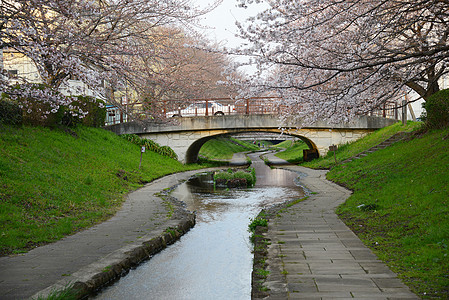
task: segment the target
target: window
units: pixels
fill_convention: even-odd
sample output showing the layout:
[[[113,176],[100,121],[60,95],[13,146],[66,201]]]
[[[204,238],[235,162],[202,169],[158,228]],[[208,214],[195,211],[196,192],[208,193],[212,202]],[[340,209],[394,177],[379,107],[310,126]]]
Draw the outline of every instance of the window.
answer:
[[[13,78],[17,78],[18,74],[18,70],[7,70],[8,76]]]

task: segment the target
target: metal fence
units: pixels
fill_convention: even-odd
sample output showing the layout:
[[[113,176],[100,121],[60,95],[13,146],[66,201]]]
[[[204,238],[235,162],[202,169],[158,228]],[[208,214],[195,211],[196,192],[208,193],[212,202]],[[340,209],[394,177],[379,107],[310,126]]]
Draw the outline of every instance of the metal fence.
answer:
[[[270,114],[277,113],[276,108],[280,98],[276,97],[253,97],[255,98],[243,99],[221,98],[187,100],[166,100],[162,101],[162,115],[168,118],[173,117],[186,117],[205,116],[222,115],[245,114]]]
[[[370,112],[369,115],[387,118],[394,119],[398,120],[400,116],[400,110],[401,108],[397,101],[391,101],[383,104],[381,108],[376,109]]]
[[[243,99],[221,98],[198,99],[186,100],[163,100],[153,105],[152,113],[166,118],[227,115],[258,114],[280,114],[287,111],[288,107],[282,104],[282,98],[278,97],[252,97],[254,98]],[[144,118],[148,117],[141,104],[137,103],[125,105],[121,109],[115,106],[109,106],[107,116],[106,125],[110,125],[128,121],[127,112],[139,110],[139,105],[141,110],[138,114]],[[387,118],[398,119],[399,109],[397,102],[387,102],[381,108],[371,111],[368,115],[375,116],[379,116]],[[134,106],[131,109],[130,105]]]

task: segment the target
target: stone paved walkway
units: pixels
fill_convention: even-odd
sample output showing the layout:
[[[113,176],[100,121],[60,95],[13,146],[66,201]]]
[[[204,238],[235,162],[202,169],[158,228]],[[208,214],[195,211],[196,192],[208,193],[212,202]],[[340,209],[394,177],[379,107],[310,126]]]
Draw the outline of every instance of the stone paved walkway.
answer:
[[[266,285],[271,289],[269,299],[420,299],[411,292],[384,263],[380,261],[338,217],[334,212],[335,208],[346,200],[350,195],[349,191],[325,179],[325,175],[327,171],[310,169],[298,166],[286,166],[282,167],[307,175],[299,181],[308,189],[313,192],[308,199],[289,208],[280,213],[270,222],[266,237],[270,239],[269,256],[267,261],[270,271]]]

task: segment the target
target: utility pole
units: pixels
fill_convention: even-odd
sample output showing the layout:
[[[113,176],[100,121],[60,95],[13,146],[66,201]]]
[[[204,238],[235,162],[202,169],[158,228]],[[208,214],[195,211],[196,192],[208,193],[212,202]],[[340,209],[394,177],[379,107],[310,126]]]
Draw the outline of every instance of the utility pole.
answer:
[[[404,126],[406,125],[407,121],[407,102],[408,102],[407,100],[403,100],[402,103],[402,122]]]

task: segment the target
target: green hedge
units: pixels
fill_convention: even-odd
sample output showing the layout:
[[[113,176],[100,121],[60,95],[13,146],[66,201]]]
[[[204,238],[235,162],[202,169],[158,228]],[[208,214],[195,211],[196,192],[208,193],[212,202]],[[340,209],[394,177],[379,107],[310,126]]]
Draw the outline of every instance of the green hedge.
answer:
[[[0,99],[0,123],[12,125],[21,125],[23,121],[22,110],[17,103],[14,102],[8,99]]]
[[[146,150],[152,151],[162,155],[165,156],[169,157],[176,160],[178,159],[177,154],[168,146],[161,146],[155,142],[151,140],[147,139],[144,139],[135,134],[125,134],[120,136],[124,137],[123,138],[137,145],[141,146],[145,146]]]
[[[96,99],[92,97],[86,96],[77,96],[73,102],[72,100],[71,106],[73,107],[72,110],[77,111],[80,109],[85,112],[87,111],[88,113],[85,117],[81,118],[77,116],[73,116],[70,111],[69,107],[63,106],[59,109],[63,112],[63,116],[61,122],[64,125],[70,126],[71,125],[82,124],[89,127],[99,127],[103,126],[106,118],[106,108],[105,104],[102,100]]]
[[[71,126],[75,126],[81,124],[91,127],[99,127],[103,126],[106,118],[106,107],[104,101],[87,96],[75,96],[71,98],[70,104],[64,105],[56,105],[55,102],[51,104],[47,101],[42,101],[35,99],[30,95],[29,97],[19,96],[20,90],[26,88],[19,85],[12,90],[17,92],[15,96],[13,95],[2,94],[2,98],[0,101],[0,122],[15,125],[20,124],[50,127],[58,125]],[[45,86],[41,84],[35,84],[30,87],[28,87],[31,91],[45,89]],[[65,97],[56,91],[54,95],[64,101]],[[80,117],[80,110],[88,113],[84,117]]]

